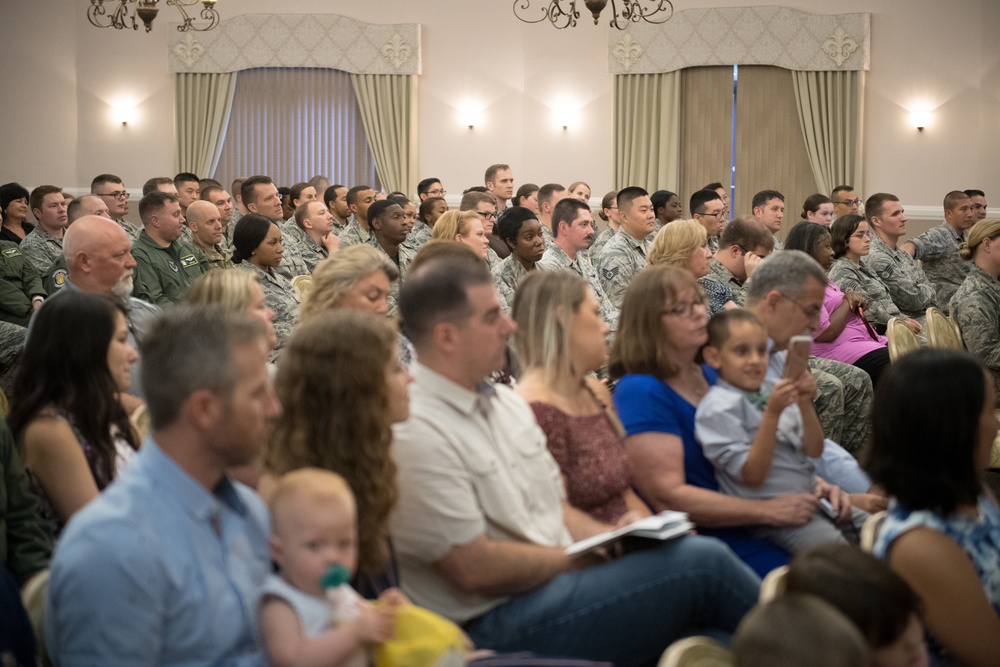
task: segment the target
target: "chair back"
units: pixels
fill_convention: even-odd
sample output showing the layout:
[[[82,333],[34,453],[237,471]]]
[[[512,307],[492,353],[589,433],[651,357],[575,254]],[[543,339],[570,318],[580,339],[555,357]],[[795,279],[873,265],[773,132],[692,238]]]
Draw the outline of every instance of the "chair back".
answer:
[[[312,277],[309,275],[302,275],[292,278],[291,283],[298,293],[301,299],[304,299],[312,287]]]
[[[26,612],[36,639],[36,653],[38,664],[44,667],[51,667],[52,664],[47,653],[44,641],[44,618],[45,600],[48,590],[50,575],[49,569],[45,569],[32,576],[23,586],[21,592],[21,600]]]
[[[735,667],[735,657],[730,650],[715,640],[706,636],[694,636],[677,640],[670,645],[659,660],[657,667]]]
[[[869,554],[873,552],[876,540],[886,517],[886,511],[882,510],[869,516],[865,521],[862,527],[860,538],[860,546],[862,550]]]
[[[759,603],[763,604],[768,602],[784,593],[786,586],[786,580],[789,569],[789,565],[784,565],[773,570],[766,575],[761,584],[759,595]]]
[[[954,320],[935,307],[929,307],[926,312],[926,322],[928,330],[928,339],[930,347],[946,348],[960,350],[964,350],[965,348],[959,327]]]
[[[907,327],[902,319],[895,317],[891,317],[888,323],[886,332],[888,340],[888,347],[891,361],[897,360],[904,354],[918,350],[920,346],[915,334]]]

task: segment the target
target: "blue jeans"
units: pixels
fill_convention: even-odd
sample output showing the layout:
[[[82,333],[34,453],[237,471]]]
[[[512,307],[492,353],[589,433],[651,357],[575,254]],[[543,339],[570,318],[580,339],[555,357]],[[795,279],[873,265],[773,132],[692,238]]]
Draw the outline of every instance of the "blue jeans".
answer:
[[[500,651],[523,651],[613,662],[618,667],[655,665],[665,648],[679,637],[705,633],[725,637],[757,601],[760,579],[718,539],[701,536],[688,536],[639,551],[614,561],[559,576],[542,587],[516,597],[466,624],[465,629],[477,646]]]

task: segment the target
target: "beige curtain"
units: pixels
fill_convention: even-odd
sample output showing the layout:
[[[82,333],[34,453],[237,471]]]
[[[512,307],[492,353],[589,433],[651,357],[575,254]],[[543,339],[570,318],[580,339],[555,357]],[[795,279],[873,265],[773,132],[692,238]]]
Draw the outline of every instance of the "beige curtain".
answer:
[[[677,189],[680,148],[680,75],[677,71],[666,73],[615,75],[614,80],[614,187],[641,186],[651,192],[662,188]]]
[[[731,180],[733,87],[733,66],[713,66],[681,69],[681,114],[680,144],[683,161],[680,167],[679,193],[685,217],[690,217],[689,202],[692,193],[713,182],[722,182],[727,189]]]
[[[841,184],[859,184],[862,180],[862,127],[864,71],[793,71],[792,77],[800,124],[812,171],[821,193],[829,195],[834,187]]]
[[[417,157],[416,77],[408,75],[350,74],[360,109],[366,134],[381,182],[388,191],[414,192],[416,187]]]
[[[234,73],[176,73],[176,135],[175,168],[176,172],[188,171],[203,177],[213,174],[218,162],[229,119],[238,74]]]
[[[787,232],[799,219],[805,197],[820,191],[810,166],[809,157],[801,135],[797,130],[798,115],[790,70],[768,66],[740,66],[736,105],[736,176],[735,199],[732,206],[736,215],[750,215],[753,196],[763,189],[779,190],[785,196],[785,215],[780,235],[783,239]]]

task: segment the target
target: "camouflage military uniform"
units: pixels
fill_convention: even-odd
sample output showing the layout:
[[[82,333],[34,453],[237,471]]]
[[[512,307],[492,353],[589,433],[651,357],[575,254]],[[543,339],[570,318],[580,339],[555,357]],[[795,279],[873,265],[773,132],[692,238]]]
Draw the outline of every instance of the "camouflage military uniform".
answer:
[[[347,247],[351,245],[370,242],[371,235],[370,231],[366,231],[357,220],[352,218],[346,228],[339,236],[342,248]]]
[[[272,270],[265,271],[246,261],[242,261],[236,267],[253,273],[259,279],[265,296],[266,304],[276,313],[273,322],[278,342],[275,349],[275,353],[282,349],[298,324],[301,299],[298,292],[284,276]],[[272,359],[278,355],[272,353]]]
[[[783,249],[783,243],[776,234],[773,234],[773,240],[774,244],[773,246],[772,253]]]
[[[143,230],[132,249],[133,256],[137,264],[134,281],[135,285],[133,292],[134,296],[150,303],[159,305],[182,302],[190,286],[197,277],[208,271],[209,267],[204,257],[198,249],[178,239],[164,249]]]
[[[27,329],[22,326],[0,321],[0,387],[10,399],[14,401],[13,386],[26,339]]]
[[[970,269],[969,274],[953,296],[950,303],[952,315],[959,326],[968,350],[979,359],[992,373],[998,390],[995,408],[1000,408],[1000,282],[974,263]]]
[[[915,258],[921,261],[922,268],[926,276],[934,285],[936,289],[935,301],[941,309],[947,312],[950,299],[955,292],[962,284],[968,274],[971,263],[962,260],[959,251],[960,244],[967,241],[968,231],[959,234],[949,223],[945,222],[930,229],[911,240],[915,248]]]
[[[885,325],[891,317],[905,318],[893,301],[886,287],[870,269],[863,263],[859,265],[845,257],[841,257],[835,260],[828,274],[829,279],[838,285],[842,291],[856,291],[862,293],[868,302],[868,307],[865,311],[865,316],[870,322]]]
[[[291,259],[293,264],[302,263],[306,269],[306,273],[311,274],[319,263],[330,255],[325,246],[314,241],[305,230],[294,223],[283,231],[283,242],[285,253],[282,264]]]
[[[231,253],[223,248],[220,244],[209,248],[195,242],[195,247],[201,251],[210,268],[227,269],[233,269],[234,265],[231,259]]]
[[[131,242],[135,242],[143,228],[128,222],[124,219],[116,220],[116,221],[126,233]]]
[[[432,237],[432,228],[425,223],[419,220],[414,222],[414,225],[406,240],[413,248],[418,249],[428,242]]]
[[[720,236],[708,236],[707,239],[707,246],[710,251],[713,255],[717,252],[720,246]]]
[[[341,223],[337,218],[333,218],[332,223],[332,233],[337,236],[340,237],[347,227],[347,223]]]
[[[608,226],[596,236],[594,241],[588,251],[589,257],[594,258],[600,255],[603,249],[616,232],[617,231]]]
[[[58,257],[63,256],[63,242],[61,238],[56,238],[46,231],[39,224],[26,236],[19,245],[21,252],[34,266],[40,274],[46,271]]]
[[[551,226],[543,223],[541,225],[541,232],[544,239],[545,248],[549,248],[553,245],[554,237]]]
[[[391,257],[378,242],[374,233],[370,238],[369,244],[376,248],[376,249],[396,265],[399,271],[399,277],[390,283],[390,293],[388,297],[388,302],[387,315],[391,317],[396,315],[400,288],[405,279],[408,272],[408,267],[415,257],[417,251],[413,248],[405,241],[398,246],[398,253],[396,258]]]
[[[732,301],[741,307],[745,305],[746,295],[747,289],[745,284],[738,279],[720,262],[713,256],[709,261],[709,273],[698,281],[703,285],[708,282],[714,282],[730,288]]]
[[[645,268],[647,263],[646,258],[650,243],[644,238],[641,242],[634,239],[623,227],[608,242],[601,253],[596,259],[596,266],[605,294],[616,309],[621,307],[625,292],[633,277]]]
[[[0,241],[0,321],[21,326],[27,325],[34,308],[32,301],[34,297],[46,295],[39,272],[23,253],[17,244],[9,241]]]
[[[869,420],[873,404],[873,389],[870,377],[865,371],[854,366],[818,357],[810,357],[809,364],[817,384],[816,409],[826,437],[836,442],[850,452],[858,452],[866,441],[870,427]]]
[[[872,235],[870,252],[865,262],[867,267],[878,277],[888,290],[891,297],[901,313],[922,323],[925,317],[926,309],[935,305],[935,289],[910,255],[899,249],[891,249],[878,235]]]
[[[545,250],[542,258],[537,264],[537,269],[571,272],[587,280],[597,297],[600,304],[601,316],[610,325],[612,334],[617,330],[619,311],[611,302],[605,293],[602,286],[596,269],[583,252],[578,253],[576,259],[571,259],[558,245],[554,243]]]
[[[509,307],[506,312],[509,314],[509,309],[513,306],[515,293],[520,282],[529,272],[518,259],[512,254],[500,262],[500,264],[492,270],[498,291],[507,303]]]

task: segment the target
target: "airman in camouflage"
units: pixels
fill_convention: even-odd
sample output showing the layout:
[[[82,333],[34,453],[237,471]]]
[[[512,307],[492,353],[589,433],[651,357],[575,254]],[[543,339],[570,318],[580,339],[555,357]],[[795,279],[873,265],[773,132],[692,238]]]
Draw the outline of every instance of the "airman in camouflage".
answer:
[[[372,232],[369,243],[392,261],[399,270],[399,278],[390,283],[390,293],[388,299],[387,316],[396,316],[400,287],[406,278],[409,266],[415,257],[417,251],[407,243],[407,237],[411,229],[411,223],[400,205],[390,200],[380,200],[372,204],[368,211]]]
[[[187,213],[188,228],[191,232],[192,244],[200,250],[210,268],[228,269],[235,268],[231,258],[231,253],[222,248],[221,243],[224,237],[224,229],[219,208],[209,201],[199,200],[193,202],[188,206]]]
[[[1000,390],[1000,282],[980,264],[989,265],[989,261],[979,257],[976,262],[971,264],[968,276],[953,296],[950,303],[952,316],[958,324],[967,348],[973,354],[989,369],[993,376],[998,390]],[[987,220],[978,224],[992,224],[994,236],[1000,236],[1000,220]],[[995,407],[1000,408],[1000,391],[998,391]],[[994,266],[993,271],[1000,270],[1000,266]]]
[[[618,232],[609,225],[596,236],[592,245],[588,250],[589,257],[594,258],[599,256],[610,239]]]
[[[368,209],[374,201],[375,192],[368,186],[360,185],[350,188],[345,198],[351,212],[351,217],[345,229],[339,236],[342,248],[361,243],[370,243],[371,233],[368,216]]]
[[[810,357],[809,365],[817,384],[816,409],[826,437],[838,443],[848,451],[855,453],[859,451],[866,441],[870,428],[869,418],[873,407],[874,392],[870,377],[867,373],[858,367],[819,357]]]
[[[874,234],[871,240],[870,252],[865,261],[866,265],[884,284],[897,307],[903,314],[923,324],[927,307],[936,305],[934,287],[908,252],[896,247],[898,242],[905,233],[906,216],[898,199],[892,194],[878,193],[868,198],[865,209],[867,220]]]
[[[601,253],[596,259],[596,267],[605,293],[616,308],[620,308],[625,292],[633,277],[646,267],[646,256],[651,245],[644,234],[640,240],[630,235],[623,226],[607,243]]]
[[[740,306],[744,305],[746,297],[746,288],[743,281],[738,278],[714,256],[709,259],[709,273],[698,281],[704,285],[706,282],[713,282],[724,286],[729,289],[732,301]]]
[[[856,264],[846,257],[839,257],[834,262],[828,274],[829,279],[840,287],[843,292],[856,291],[862,293],[869,304],[864,314],[871,323],[876,324],[886,325],[891,317],[896,317],[902,319],[906,318],[894,303],[886,287],[865,263]]]
[[[267,306],[275,312],[273,323],[278,342],[271,356],[273,361],[291,336],[298,323],[301,300],[298,292],[284,276],[273,270],[263,270],[248,261],[238,263],[237,268],[249,271],[257,276],[261,284]]]
[[[914,258],[920,260],[924,273],[936,288],[936,302],[941,309],[947,312],[950,299],[963,282],[968,274],[970,264],[962,260],[959,253],[960,245],[968,240],[968,231],[976,220],[971,198],[962,191],[952,191],[946,196],[944,202],[945,221],[921,234],[902,246],[903,251],[912,252]]]
[[[551,217],[559,233],[545,250],[537,265],[538,269],[571,272],[587,280],[597,297],[600,304],[601,316],[609,324],[612,333],[618,330],[619,311],[605,293],[597,270],[584,252],[590,244],[593,234],[590,224],[592,220],[592,214],[588,206],[576,199],[565,199],[557,204]]]
[[[340,247],[340,241],[333,233],[333,217],[328,208],[321,201],[310,201],[303,204],[297,209],[292,222],[283,229],[283,242],[286,258],[292,257],[302,262],[310,275],[318,263],[329,256],[332,248],[333,252]]]
[[[31,262],[39,273],[47,270],[57,258],[62,255],[62,238],[53,235],[47,231],[39,224],[21,241],[20,248],[23,256]]]
[[[718,250],[709,261],[709,273],[698,281],[709,293],[722,291],[712,287],[709,283],[715,283],[730,291],[732,301],[739,306],[744,306],[750,278],[757,264],[772,252],[772,235],[762,224],[750,217],[739,217],[732,221],[723,229]],[[721,199],[708,202],[716,209],[721,205]]]

